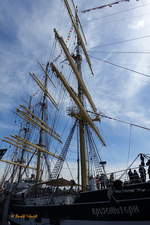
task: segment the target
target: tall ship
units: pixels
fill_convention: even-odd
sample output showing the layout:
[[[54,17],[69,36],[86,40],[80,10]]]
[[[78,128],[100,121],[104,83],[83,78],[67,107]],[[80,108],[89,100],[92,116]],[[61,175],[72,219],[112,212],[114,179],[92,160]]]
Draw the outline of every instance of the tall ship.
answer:
[[[53,31],[54,42],[50,53],[50,57],[45,64],[38,62],[38,69],[34,72],[29,73],[30,81],[33,82],[32,93],[25,102],[16,107],[16,115],[19,119],[19,129],[17,134],[1,137],[0,161],[7,164],[1,179],[0,186],[0,220],[2,225],[36,225],[40,224],[59,225],[73,225],[77,224],[86,225],[148,225],[150,221],[149,207],[150,203],[150,154],[143,151],[139,151],[136,157],[129,161],[131,150],[131,146],[132,128],[137,128],[143,130],[150,131],[149,127],[137,123],[133,123],[111,116],[100,111],[99,108],[93,99],[88,87],[89,75],[91,76],[90,83],[95,79],[95,71],[98,67],[94,67],[91,61],[91,57],[95,59],[146,77],[150,77],[149,75],[111,62],[105,58],[101,59],[88,52],[86,46],[87,42],[80,18],[80,13],[87,15],[92,11],[101,10],[113,7],[119,4],[130,4],[129,0],[110,1],[110,2],[103,1],[101,5],[80,11],[73,0],[57,1],[65,10],[70,28],[64,39],[58,29],[54,28]],[[107,139],[102,131],[101,124],[103,119],[110,121],[114,121],[129,126],[128,162],[126,168],[118,169],[111,169],[107,171],[108,160],[105,160],[103,152],[107,146]],[[134,40],[130,39],[107,44],[110,45],[133,41]],[[97,93],[99,83],[94,83],[94,92]],[[120,159],[122,156],[121,147],[120,143]],[[105,44],[99,48],[108,46]],[[110,52],[100,51],[106,54]],[[149,35],[141,37],[145,38]],[[110,103],[110,108],[113,107]]]

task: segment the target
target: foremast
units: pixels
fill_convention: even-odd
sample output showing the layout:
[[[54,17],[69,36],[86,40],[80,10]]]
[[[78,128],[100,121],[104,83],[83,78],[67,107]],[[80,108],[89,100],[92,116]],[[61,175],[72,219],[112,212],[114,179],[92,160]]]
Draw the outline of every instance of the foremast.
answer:
[[[30,125],[28,121],[26,124],[26,127],[21,128],[23,129],[23,134],[24,132],[23,136],[26,140],[26,137],[28,140],[29,130],[30,130],[29,127]],[[20,163],[23,163],[24,161],[24,157],[26,145],[24,145],[24,149],[22,149],[20,161]],[[18,184],[19,183],[22,177],[22,168],[23,170],[22,166],[19,166],[18,180]],[[31,104],[32,98],[30,95],[29,103],[29,107],[28,107],[30,111],[31,107]]]
[[[42,97],[42,102],[40,102],[41,108],[41,114],[40,118],[36,115],[33,113],[35,112],[23,105],[19,105],[19,106],[16,110],[16,114],[22,119],[36,128],[39,129],[39,136],[38,143],[33,143],[29,141],[27,136],[22,137],[17,135],[11,135],[11,137],[4,137],[4,139],[1,139],[2,141],[12,145],[16,147],[17,151],[23,151],[21,157],[23,160],[24,151],[26,151],[32,155],[29,159],[27,164],[25,165],[22,160],[18,162],[14,161],[6,160],[1,159],[0,161],[14,165],[20,167],[18,168],[23,167],[24,168],[23,173],[21,169],[18,181],[19,180],[21,179],[26,169],[31,169],[36,171],[36,182],[40,182],[42,175],[42,166],[41,157],[44,157],[47,167],[48,167],[47,160],[48,155],[58,159],[63,160],[61,157],[49,151],[48,147],[46,143],[45,136],[46,134],[52,137],[57,141],[60,143],[62,143],[60,136],[54,129],[54,127],[50,127],[46,122],[47,100],[51,100],[50,101],[54,107],[58,110],[58,105],[55,100],[51,95],[49,92],[47,87],[48,79],[51,81],[50,76],[49,78],[48,72],[49,62],[46,67],[47,68],[44,67],[40,64],[41,67],[44,72],[45,77],[44,81],[44,85],[38,78],[34,73],[29,73],[29,74],[40,88],[43,92]],[[33,162],[32,161],[33,157],[36,157],[36,165],[33,167],[29,165],[33,164]],[[49,168],[48,168],[48,172],[50,172]]]
[[[38,151],[37,158],[37,164],[36,169],[37,167],[36,174],[36,182],[39,182],[41,179],[41,171],[42,173],[41,166],[41,153],[42,155],[41,151]],[[43,98],[41,104],[41,120],[44,121],[45,119],[45,112],[47,107],[46,98],[46,92],[43,93]],[[40,129],[39,144],[40,147],[46,148],[45,137],[45,132],[41,127]],[[44,85],[45,89],[47,89],[48,73],[48,69],[49,63],[47,63],[46,67],[45,76]]]

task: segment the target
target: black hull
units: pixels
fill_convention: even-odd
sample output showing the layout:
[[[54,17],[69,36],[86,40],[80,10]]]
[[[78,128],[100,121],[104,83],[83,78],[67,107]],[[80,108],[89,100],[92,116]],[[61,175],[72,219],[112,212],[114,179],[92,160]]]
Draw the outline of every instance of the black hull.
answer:
[[[117,202],[109,201],[105,202],[85,203],[78,203],[70,205],[61,205],[55,206],[57,205],[43,206],[33,206],[17,205],[13,205],[11,209],[10,216],[15,215],[17,214],[18,216],[25,215],[37,215],[39,219],[40,218],[45,218],[54,219],[56,218],[62,220],[66,219],[77,220],[83,220],[114,221],[146,221],[150,220],[150,213],[149,209],[150,205],[150,197],[145,199],[144,199],[121,200]]]

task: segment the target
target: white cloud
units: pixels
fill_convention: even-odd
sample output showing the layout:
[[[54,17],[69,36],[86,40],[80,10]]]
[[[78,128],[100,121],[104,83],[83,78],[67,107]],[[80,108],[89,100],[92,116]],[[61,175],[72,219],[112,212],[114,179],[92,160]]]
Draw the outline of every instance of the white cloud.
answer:
[[[143,28],[145,25],[145,20],[139,20],[139,21],[132,23],[134,24],[129,25],[129,28],[132,29],[137,30]]]

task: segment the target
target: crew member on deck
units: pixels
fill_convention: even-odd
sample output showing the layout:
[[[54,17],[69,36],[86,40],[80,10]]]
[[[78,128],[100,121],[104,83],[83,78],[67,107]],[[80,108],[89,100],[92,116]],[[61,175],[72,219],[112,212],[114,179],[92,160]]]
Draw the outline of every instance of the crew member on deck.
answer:
[[[97,189],[100,189],[100,182],[99,175],[97,175],[96,178],[96,185]]]
[[[110,183],[111,185],[114,181],[114,173],[111,173],[110,176]]]
[[[150,160],[149,158],[146,164],[146,166],[148,166],[147,172],[150,180]]]
[[[145,166],[139,165],[139,171],[142,183],[143,182],[147,181],[146,180],[146,171],[144,167]]]
[[[150,180],[150,164],[148,167],[148,172],[149,178]]]
[[[96,183],[96,181],[94,177],[92,176],[90,176],[89,179],[89,190],[92,191],[93,191],[97,190]]]
[[[131,172],[131,168],[128,172],[129,179],[131,183],[133,183],[134,177],[134,175],[132,171]]]
[[[135,169],[133,173],[134,183],[138,183],[140,178],[139,175]]]
[[[145,166],[144,158],[142,154],[140,154],[141,164],[141,166]]]
[[[106,187],[106,175],[105,174],[101,174],[99,181],[100,180],[101,189],[105,189]]]

